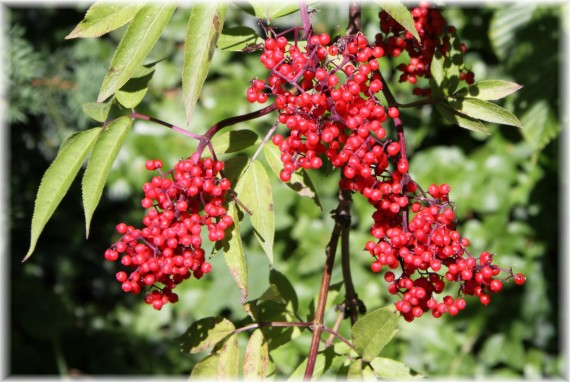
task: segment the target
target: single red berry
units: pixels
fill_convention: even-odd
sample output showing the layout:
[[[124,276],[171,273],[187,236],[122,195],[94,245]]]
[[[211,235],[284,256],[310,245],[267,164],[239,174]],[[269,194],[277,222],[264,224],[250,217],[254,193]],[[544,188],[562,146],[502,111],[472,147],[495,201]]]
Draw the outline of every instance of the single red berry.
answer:
[[[390,118],[394,119],[399,117],[399,111],[396,107],[392,107],[388,109],[388,114]]]
[[[516,285],[522,285],[525,283],[526,279],[525,275],[521,273],[514,275],[514,281]]]

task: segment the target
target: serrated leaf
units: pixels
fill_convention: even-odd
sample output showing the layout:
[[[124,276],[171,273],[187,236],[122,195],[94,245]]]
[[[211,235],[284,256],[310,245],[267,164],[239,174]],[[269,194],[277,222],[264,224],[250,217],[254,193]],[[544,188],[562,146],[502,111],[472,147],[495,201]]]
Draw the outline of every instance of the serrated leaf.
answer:
[[[322,209],[321,203],[314,185],[311,180],[307,172],[303,169],[293,173],[292,172],[290,181],[285,184],[301,196],[311,198],[318,207]],[[272,172],[279,178],[279,175],[283,167],[280,157],[280,152],[277,146],[276,146],[271,143],[267,143],[263,148],[265,158]]]
[[[84,113],[89,117],[99,122],[105,122],[109,113],[112,104],[111,100],[103,103],[94,102],[84,103],[82,106]]]
[[[525,139],[535,151],[539,150],[546,146],[550,141],[556,137],[562,127],[558,122],[555,114],[551,111],[547,101],[540,101],[531,106],[522,116],[521,120],[525,128],[522,132]]]
[[[471,118],[489,122],[514,126],[521,128],[523,127],[521,122],[509,111],[497,105],[490,102],[473,98],[462,98],[449,102],[450,106],[460,113]]]
[[[267,375],[269,363],[269,357],[268,344],[261,330],[257,328],[252,334],[247,345],[244,358],[243,374],[244,380],[257,380],[264,379]]]
[[[416,40],[421,43],[420,37],[415,27],[414,21],[410,11],[402,2],[398,1],[377,1],[377,3],[397,22],[409,32],[413,35]]]
[[[362,372],[363,370],[362,359],[358,359],[351,362],[348,368],[347,376],[347,380],[362,380],[363,376]]]
[[[157,62],[152,63],[140,66],[133,75],[115,94],[117,101],[126,108],[134,108],[142,101],[148,89],[148,84],[154,73]]]
[[[400,380],[419,379],[424,377],[418,373],[413,373],[408,366],[400,362],[391,359],[380,357],[376,357],[370,362],[370,366],[374,369],[376,375],[382,379],[395,380]]]
[[[268,22],[275,19],[282,17],[295,12],[299,10],[299,4],[294,2],[288,1],[252,1],[251,3],[253,10],[254,14],[257,18],[265,20]]]
[[[101,1],[94,4],[88,9],[84,18],[65,39],[93,37],[98,37],[118,28],[132,20],[143,4],[139,3],[131,2],[120,3],[114,2]]]
[[[241,303],[243,304],[247,298],[248,279],[245,255],[239,228],[239,219],[235,202],[233,202],[229,205],[227,214],[232,217],[234,222],[221,244],[224,254],[225,261],[229,269],[230,273],[234,279],[241,293]]]
[[[239,363],[239,354],[238,341],[237,334],[233,334],[226,340],[221,349],[219,353],[220,358],[219,358],[217,371],[216,375],[216,379],[230,380],[234,380],[238,377]]]
[[[273,246],[275,230],[275,220],[271,184],[264,167],[259,161],[253,161],[241,176],[238,181],[234,189],[240,201],[253,213],[250,218],[254,231],[255,236],[266,253],[271,264],[273,264]]]
[[[451,123],[470,130],[481,132],[485,134],[489,135],[490,133],[483,123],[477,120],[463,116],[455,110],[446,104],[440,103],[435,104],[436,108],[439,112],[447,121]]]
[[[194,322],[183,335],[178,338],[180,344],[181,350],[185,352],[196,353],[207,350],[211,348],[232,333],[236,329],[232,322],[222,317],[208,317]]]
[[[512,49],[516,45],[518,40],[516,34],[519,28],[528,23],[532,18],[533,12],[538,3],[524,3],[519,3],[507,4],[497,8],[494,12],[489,24],[488,35],[495,54],[502,60],[508,57],[512,53]]]
[[[218,134],[215,134],[211,141],[215,154],[238,152],[246,148],[251,146],[257,142],[259,138],[257,134],[251,130],[246,129],[242,130],[225,131]]]
[[[214,53],[218,38],[222,31],[228,4],[224,2],[212,1],[195,4],[192,9],[187,28],[185,42],[183,71],[182,75],[183,95],[187,121],[189,123],[195,105],[207,76],[211,60]]]
[[[218,39],[217,44],[217,48],[228,51],[241,51],[248,46],[262,43],[263,39],[251,28],[244,26],[235,27],[224,29]]]
[[[47,222],[51,217],[71,185],[85,159],[91,150],[101,131],[101,128],[93,128],[88,130],[76,133],[67,138],[55,159],[46,171],[42,178],[36,197],[31,228],[31,240],[29,249],[23,261],[27,260],[34,251],[38,239]]]
[[[141,65],[146,57],[160,37],[160,35],[170,19],[176,7],[175,3],[167,2],[162,3],[151,3],[144,6],[135,16],[121,40],[117,49],[112,59],[111,66],[106,74],[101,87],[97,101],[101,102],[111,96],[127,82]]]
[[[206,357],[197,363],[192,370],[190,375],[191,379],[196,379],[200,380],[204,379],[212,379],[216,377],[220,358],[220,354],[211,354]]]
[[[89,237],[89,229],[92,217],[101,197],[111,167],[115,160],[132,125],[132,119],[128,117],[121,117],[112,123],[99,135],[91,153],[87,167],[82,180],[82,192],[86,223],[86,236]]]
[[[521,85],[511,82],[500,80],[484,80],[462,89],[461,89],[453,95],[453,97],[460,98],[468,97],[483,100],[499,100],[513,93],[523,87]]]
[[[364,361],[368,362],[378,355],[384,347],[392,338],[396,332],[399,315],[388,307],[384,307],[375,310],[361,317],[355,324],[352,329],[352,334],[353,344],[357,353],[361,355]]]

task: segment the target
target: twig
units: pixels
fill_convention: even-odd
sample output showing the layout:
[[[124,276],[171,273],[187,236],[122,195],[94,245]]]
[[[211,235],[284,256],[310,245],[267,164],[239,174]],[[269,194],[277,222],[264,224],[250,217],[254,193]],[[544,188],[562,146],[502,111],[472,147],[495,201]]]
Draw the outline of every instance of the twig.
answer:
[[[361,7],[360,0],[351,0],[349,6],[349,25],[347,29],[347,35],[355,34],[361,31]]]

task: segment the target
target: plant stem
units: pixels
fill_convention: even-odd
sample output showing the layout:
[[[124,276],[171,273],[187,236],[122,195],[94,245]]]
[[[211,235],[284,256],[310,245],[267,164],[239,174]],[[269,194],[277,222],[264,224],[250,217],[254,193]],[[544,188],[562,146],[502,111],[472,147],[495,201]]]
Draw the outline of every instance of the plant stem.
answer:
[[[201,140],[202,136],[191,132],[179,127],[164,121],[145,115],[137,113],[133,110],[131,116],[134,119],[138,119],[150,121],[167,127],[177,132],[187,136],[194,139]]]
[[[312,324],[313,328],[313,333],[304,380],[309,380],[312,378],[321,337],[323,330],[323,324],[325,309],[335,257],[337,247],[343,225],[350,221],[350,214],[351,196],[350,191],[344,190],[340,190],[338,196],[339,203],[335,212],[335,225],[329,242],[325,251],[326,259],[322,277],[317,306],[314,320]]]
[[[351,0],[349,6],[349,25],[347,29],[347,35],[355,34],[361,31],[361,7],[360,0]]]
[[[343,225],[341,233],[341,259],[343,278],[345,289],[345,303],[348,310],[352,326],[357,321],[358,315],[358,297],[353,284],[350,267],[350,247],[349,249],[350,220],[347,222],[343,222]]]
[[[264,327],[309,327],[313,324],[310,322],[257,322],[234,330],[234,333],[238,333],[253,329]]]

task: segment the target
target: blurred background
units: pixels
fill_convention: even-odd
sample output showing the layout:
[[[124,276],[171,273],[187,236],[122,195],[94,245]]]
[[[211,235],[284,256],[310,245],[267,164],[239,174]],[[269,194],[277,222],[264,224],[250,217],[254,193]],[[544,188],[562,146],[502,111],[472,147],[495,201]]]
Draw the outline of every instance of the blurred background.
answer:
[[[161,159],[170,165],[193,151],[196,143],[161,126],[137,121],[116,162],[86,240],[79,178],[74,184],[42,234],[32,259],[21,264],[28,247],[35,195],[41,179],[63,141],[71,132],[97,126],[82,113],[82,103],[94,101],[124,27],[100,39],[63,40],[83,17],[85,5],[70,8],[34,6],[6,7],[3,27],[6,42],[9,158],[9,249],[8,368],[11,375],[188,375],[200,356],[181,353],[176,339],[197,319],[218,314],[238,320],[243,318],[239,294],[220,253],[211,259],[215,270],[201,281],[190,280],[179,287],[180,302],[157,311],[144,304],[143,298],[124,294],[114,277],[118,267],[103,260],[103,252],[117,237],[114,228],[118,222],[139,225],[144,211],[140,208],[141,185],[152,177],[144,168],[146,159]],[[478,79],[506,79],[525,86],[501,104],[520,117],[526,129],[492,125],[490,137],[445,124],[430,106],[402,110],[411,157],[410,172],[420,184],[449,183],[460,218],[460,229],[472,242],[472,252],[487,250],[496,254],[496,264],[527,274],[527,283],[521,288],[508,283],[486,308],[473,298],[468,299],[468,309],[453,318],[422,317],[411,324],[402,320],[399,332],[382,354],[406,363],[416,371],[431,377],[510,377],[536,379],[559,376],[566,371],[561,336],[560,308],[559,140],[560,126],[562,5],[505,4],[498,7],[460,8],[454,4],[443,12],[449,23],[456,26],[468,49],[466,60]],[[275,269],[287,275],[296,288],[302,313],[319,289],[324,249],[333,226],[329,213],[336,205],[337,173],[326,175],[310,172],[322,203],[322,211],[306,198],[301,198],[272,176],[276,215]],[[200,133],[221,119],[255,110],[244,98],[249,79],[266,76],[257,55],[217,51],[189,130]],[[146,98],[136,111],[185,127],[180,76],[188,9],[179,9],[146,61],[159,61]],[[387,294],[383,276],[370,272],[370,258],[362,249],[369,238],[371,207],[356,196],[351,238],[352,266],[358,294],[369,310],[396,301]],[[256,298],[268,287],[269,263],[249,228],[243,229],[250,281],[249,297]],[[305,334],[271,353],[280,374],[289,374],[307,354],[310,335]],[[317,6],[315,31],[342,34],[347,24],[347,6],[339,3]],[[244,24],[259,29],[254,19],[230,5],[225,27]],[[378,30],[377,9],[370,6],[363,10],[364,32],[371,40]],[[275,119],[274,115],[233,127],[253,129],[262,138]],[[393,85],[400,102],[413,101],[409,85]],[[298,13],[275,21],[282,28],[301,24]],[[384,58],[382,69],[389,78],[392,65]],[[333,283],[341,280],[339,266],[333,275]],[[334,320],[334,311],[326,319]]]

